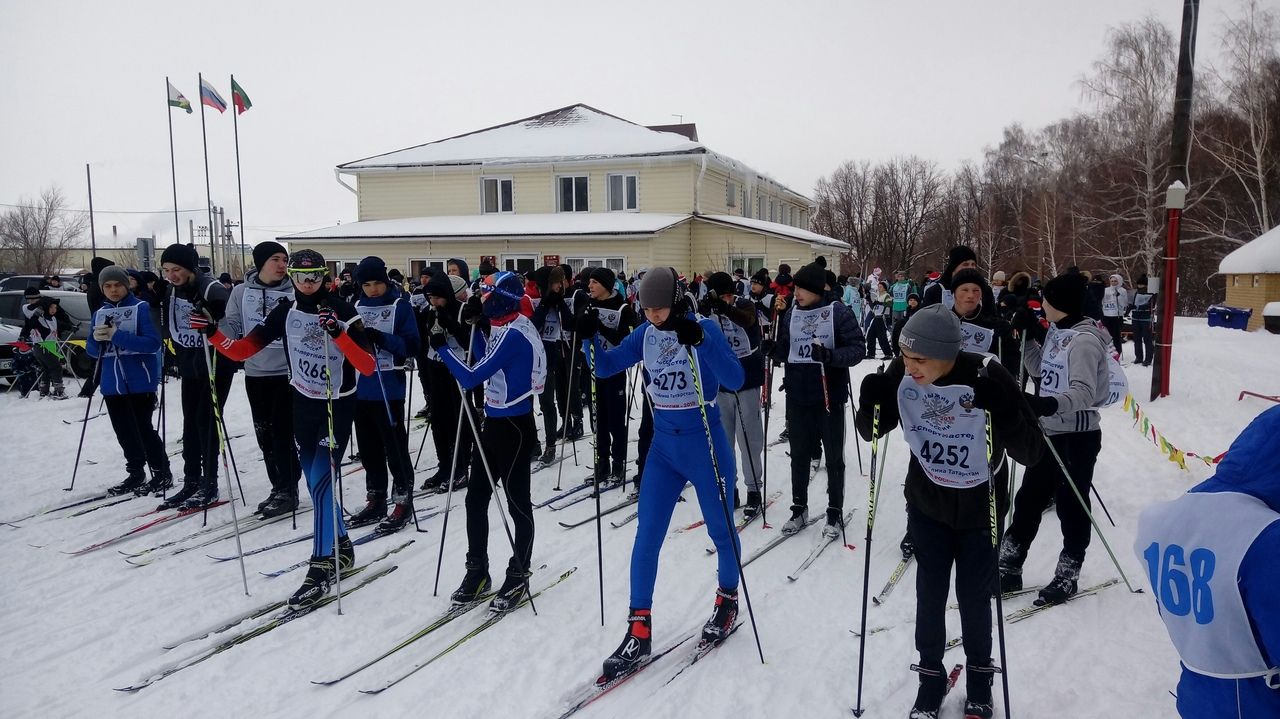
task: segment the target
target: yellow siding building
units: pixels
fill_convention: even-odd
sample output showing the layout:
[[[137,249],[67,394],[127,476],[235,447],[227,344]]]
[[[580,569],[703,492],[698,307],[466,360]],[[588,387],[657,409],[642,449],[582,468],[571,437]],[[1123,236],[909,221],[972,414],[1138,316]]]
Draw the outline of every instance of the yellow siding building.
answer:
[[[1226,305],[1245,308],[1252,308],[1253,312],[1247,327],[1250,332],[1264,325],[1264,308],[1269,303],[1280,302],[1280,226],[1277,226],[1224,257],[1220,262],[1219,273],[1226,276]]]
[[[580,103],[490,128],[338,165],[338,177],[355,179],[355,187],[343,182],[356,196],[359,221],[280,237],[294,249],[311,246],[325,254],[334,272],[374,254],[413,278],[426,266],[442,266],[449,257],[461,257],[475,267],[483,257],[493,257],[500,268],[525,272],[557,261],[575,267],[604,265],[629,274],[642,267],[668,265],[688,274],[741,267],[749,272],[787,262],[796,268],[822,254],[834,268],[846,243],[808,231],[814,207],[813,201],[731,158],[713,152],[699,142],[694,125],[644,127]]]

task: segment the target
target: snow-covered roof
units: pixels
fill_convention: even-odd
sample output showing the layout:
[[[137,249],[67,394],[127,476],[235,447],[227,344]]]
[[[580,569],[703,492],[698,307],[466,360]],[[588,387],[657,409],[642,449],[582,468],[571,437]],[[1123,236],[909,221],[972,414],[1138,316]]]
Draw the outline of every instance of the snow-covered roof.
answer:
[[[1220,262],[1219,274],[1257,274],[1280,273],[1280,224],[1225,256]]]
[[[577,104],[508,123],[339,165],[339,170],[490,163],[565,161],[616,157],[684,154],[706,151],[704,146],[679,133],[653,130],[582,104]]]
[[[692,216],[681,214],[619,212],[610,213],[577,213],[525,214],[484,214],[460,216],[442,216],[363,221],[327,227],[280,237],[281,241],[343,241],[353,239],[379,239],[388,240],[434,238],[510,237],[521,236],[616,236],[651,235],[687,220]]]
[[[788,225],[762,220],[745,217],[728,215],[698,215],[699,219],[711,222],[729,225],[752,231],[775,235],[806,242],[848,250],[850,245],[842,241],[806,230]]]

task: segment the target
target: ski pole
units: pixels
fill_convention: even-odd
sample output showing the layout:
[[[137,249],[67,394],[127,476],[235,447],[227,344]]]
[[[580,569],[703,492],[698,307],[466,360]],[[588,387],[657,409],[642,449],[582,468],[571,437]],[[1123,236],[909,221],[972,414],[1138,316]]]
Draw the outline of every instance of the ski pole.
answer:
[[[382,376],[382,370],[375,366],[375,373],[377,377],[381,396],[387,416],[389,427],[393,435],[393,445],[385,448],[387,453],[404,451],[400,464],[402,469],[408,466],[407,426],[404,430],[403,444],[397,432],[402,428],[399,424],[400,414],[392,412]],[[421,528],[416,512],[411,509],[410,513],[414,522],[416,532],[425,533]],[[413,476],[411,472],[409,479],[409,485],[406,496],[411,496],[413,492]],[[412,389],[412,382],[408,381],[410,393]],[[405,380],[410,380],[408,375]]]
[[[209,379],[215,428],[219,443],[219,448],[223,466],[223,470],[228,486],[229,500],[228,504],[232,513],[234,534],[236,541],[238,560],[241,569],[243,586],[246,596],[251,596],[247,583],[247,573],[244,562],[244,555],[238,523],[238,519],[234,503],[234,496],[231,481],[232,474],[231,469],[228,465],[228,443],[224,426],[221,421],[221,417],[217,400],[215,368],[212,358],[214,352],[208,341],[208,337],[202,331],[201,335],[205,357],[209,371]],[[208,503],[203,510],[207,521]],[[243,502],[243,489],[241,495]]]
[[[324,344],[325,350],[325,378],[327,425],[327,452],[329,460],[331,501],[330,506],[333,536],[333,557],[337,613],[340,617],[343,613],[341,602],[342,595],[338,529],[339,525],[339,501],[337,493],[341,491],[340,484],[335,483],[335,479],[338,475],[338,461],[335,457],[335,453],[341,455],[335,439],[332,381],[330,370],[330,337],[325,330]],[[324,511],[317,507],[315,511]]]
[[[879,436],[880,404],[875,404],[873,410],[872,429],[870,443],[870,469],[867,518],[867,526],[865,542],[863,595],[861,606],[861,616],[859,638],[859,656],[857,680],[857,699],[853,714],[857,717],[861,717],[865,711],[862,706],[862,694],[865,658],[866,630],[872,541],[878,491],[878,483],[876,471],[879,458],[878,444]]]
[[[827,375],[825,369],[825,363],[818,361],[823,396],[824,412],[830,416],[830,408],[828,386]],[[823,346],[815,335],[812,339],[812,343]]]
[[[602,537],[602,519],[601,512],[600,487],[603,478],[600,472],[599,446],[600,442],[600,422],[595,427],[596,436],[593,445],[593,493],[596,511],[597,544],[600,602],[601,626],[605,626],[604,587]],[[594,337],[587,340],[590,342],[589,367],[591,374],[590,388],[593,410],[598,417],[600,410],[598,402],[595,361],[595,344]]]
[[[81,432],[73,469],[73,473],[70,486],[64,489],[64,491],[73,491],[78,471],[89,415],[91,409],[93,397],[87,398],[84,417],[81,423]],[[99,356],[95,359],[94,378],[94,385],[98,383],[102,357],[103,352],[100,347]],[[110,318],[107,318],[108,326],[110,323]],[[15,377],[14,384],[16,387],[17,382]]]
[[[567,439],[569,421],[575,388],[573,384],[574,374],[576,367],[576,353],[574,349],[576,338],[576,326],[570,336],[569,354],[568,358],[569,364],[568,383],[566,389],[566,400],[563,406],[563,416],[560,428],[559,446],[557,457],[563,452],[564,443]],[[558,467],[556,484],[552,491],[561,491],[561,482],[563,471],[563,459]],[[574,454],[576,467],[576,444],[571,443]]]
[[[737,425],[742,434],[743,443],[746,449],[751,467],[752,480],[758,488],[760,485],[760,478],[755,466],[756,462],[756,455],[752,449],[749,437],[747,433],[741,407],[741,395],[733,392],[734,396],[735,411],[737,415]],[[763,494],[761,497],[761,509],[765,503],[765,498]],[[735,478],[735,491],[736,489],[736,476]]]
[[[1085,498],[1080,492],[1061,457],[1042,426],[1041,433],[1044,437],[1048,448],[1053,455],[1063,473],[1064,479],[1081,505],[1103,545],[1125,584],[1131,593],[1142,593],[1142,588],[1135,589],[1128,579],[1101,528],[1089,508]]]
[[[456,427],[454,444],[451,461],[446,479],[447,486],[446,505],[443,517],[437,567],[433,588],[433,596],[437,596],[439,580],[442,567],[443,555],[448,522],[451,509],[451,503],[454,486],[461,440],[462,420],[464,411],[469,414],[465,393],[463,393],[459,410]],[[470,366],[471,350],[474,342],[475,330],[475,325],[472,325],[464,358],[465,363]],[[445,351],[451,351],[446,346]]]
[[[1096,488],[1096,484],[1091,483],[1091,490],[1095,498],[1099,504],[1112,527],[1115,528],[1116,524],[1112,518],[1106,506]]]
[[[729,534],[729,539],[739,571],[739,575],[760,660],[763,665],[765,661],[746,578],[742,563],[741,553],[737,535],[733,530],[734,525],[728,505],[724,478],[719,470],[712,433],[708,418],[700,380],[700,370],[692,346],[684,345],[689,362],[702,423],[708,442],[709,454],[719,493],[720,504]]]
[[[773,361],[771,357],[764,356],[765,365],[764,369],[765,381],[761,395],[764,414],[763,441],[761,450],[762,474],[762,491],[761,520],[763,529],[771,528],[767,521],[768,491],[767,481],[768,473],[767,453],[768,439],[768,428],[772,402],[773,380]],[[775,302],[773,309],[772,320],[770,326],[770,334],[771,348],[776,340],[777,329],[778,325],[777,307]]]
[[[991,413],[984,410],[989,494],[989,513],[993,559],[996,565],[995,577],[999,577],[999,538],[997,500],[992,469],[993,441]],[[1010,719],[1010,695],[1007,671],[1007,659],[1002,592],[1001,588],[997,587],[995,592],[998,638],[1000,657],[1000,668],[1004,705],[1005,719]],[[986,377],[985,365],[980,373]]]
[[[863,467],[863,461],[861,451],[860,439],[855,430],[854,441],[859,467],[859,471],[861,475],[865,476],[866,474]],[[856,404],[852,397],[852,391],[850,395],[851,418],[856,424]]]

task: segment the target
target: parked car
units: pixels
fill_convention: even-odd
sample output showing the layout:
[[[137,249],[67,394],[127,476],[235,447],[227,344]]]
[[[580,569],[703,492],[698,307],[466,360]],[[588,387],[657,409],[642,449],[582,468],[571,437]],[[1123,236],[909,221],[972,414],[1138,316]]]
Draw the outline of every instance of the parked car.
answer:
[[[92,325],[87,295],[76,291],[58,290],[43,290],[41,295],[58,300],[61,309],[71,324],[70,336],[63,335],[68,341],[68,360],[65,364],[77,377],[86,378],[93,372],[94,362],[86,353],[85,346]],[[20,330],[26,319],[21,308],[25,303],[23,299],[23,290],[0,291],[0,323]]]
[[[32,285],[39,287],[45,276],[28,274],[26,275],[11,275],[0,280],[0,291],[16,290],[21,291]],[[59,275],[63,286],[63,291],[79,291],[79,277],[75,275]]]
[[[0,324],[0,380],[4,380],[6,383],[11,382],[14,375],[13,366],[13,360],[16,350],[13,343],[17,341],[19,333],[19,328],[4,324]]]

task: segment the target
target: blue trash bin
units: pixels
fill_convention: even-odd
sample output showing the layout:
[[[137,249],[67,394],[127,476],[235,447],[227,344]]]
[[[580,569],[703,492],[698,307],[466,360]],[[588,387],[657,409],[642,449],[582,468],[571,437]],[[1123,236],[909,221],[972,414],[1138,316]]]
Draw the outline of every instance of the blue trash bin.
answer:
[[[1220,305],[1216,305],[1208,307],[1208,326],[1213,327],[1221,327],[1242,330],[1246,329],[1252,314],[1252,308],[1243,308]]]

